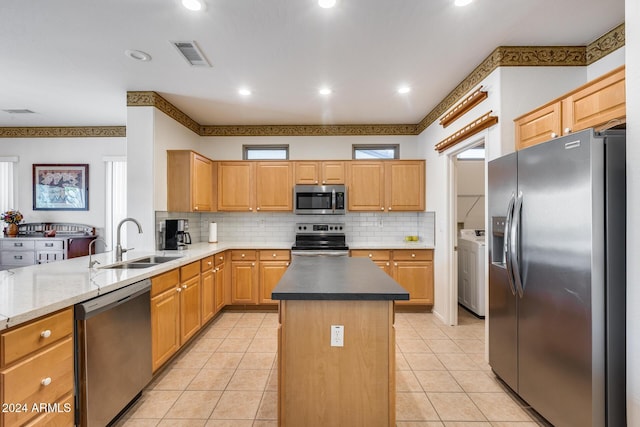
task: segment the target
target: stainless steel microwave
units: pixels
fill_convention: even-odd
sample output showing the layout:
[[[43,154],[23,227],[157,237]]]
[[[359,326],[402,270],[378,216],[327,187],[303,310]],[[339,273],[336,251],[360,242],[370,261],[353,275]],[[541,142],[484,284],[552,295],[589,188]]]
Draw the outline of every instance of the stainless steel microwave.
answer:
[[[294,213],[298,214],[333,215],[346,213],[346,189],[345,185],[295,185],[294,190]]]

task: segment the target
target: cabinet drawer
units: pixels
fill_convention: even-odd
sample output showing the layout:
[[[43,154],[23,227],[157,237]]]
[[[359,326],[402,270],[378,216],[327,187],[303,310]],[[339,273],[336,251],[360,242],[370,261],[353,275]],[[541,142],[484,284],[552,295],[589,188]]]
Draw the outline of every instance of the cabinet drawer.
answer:
[[[74,395],[71,393],[56,402],[54,408],[48,412],[44,412],[24,425],[24,427],[58,426],[61,427],[74,425]]]
[[[154,277],[152,277],[151,298],[162,293],[171,288],[177,288],[180,283],[179,269],[175,269],[170,271]]]
[[[29,409],[35,404],[54,402],[73,391],[74,359],[73,338],[69,337],[51,346],[46,348],[12,367],[0,372],[0,376],[3,389],[2,394],[4,402],[18,402],[26,404]],[[3,413],[4,426],[21,425],[33,416],[32,412],[24,413]]]
[[[186,265],[180,268],[180,278],[181,284],[187,280],[199,275],[200,271],[200,262],[197,261]]]
[[[221,265],[226,261],[228,252],[221,252],[214,255],[214,265],[217,267]]]
[[[32,240],[26,240],[28,241],[22,240],[4,239],[0,243],[0,247],[3,249],[31,250],[35,248],[34,241]]]
[[[41,240],[39,240],[35,242],[35,249],[38,250],[50,251],[53,250],[64,250],[64,241],[59,240],[49,241]]]
[[[234,261],[243,261],[247,260],[254,261],[257,259],[257,251],[253,250],[235,250],[231,251],[231,260]]]
[[[0,253],[0,264],[7,265],[11,265],[22,266],[31,265],[35,264],[35,252],[31,251],[24,251],[4,251]]]
[[[21,326],[4,333],[0,336],[1,358],[0,366],[3,367],[66,336],[72,334],[73,330],[73,309],[67,309],[63,311],[46,317],[23,326]]]
[[[390,258],[390,254],[388,250],[351,250],[351,257],[367,257],[375,261],[388,261]]]
[[[433,250],[393,250],[393,257],[394,261],[420,260],[433,260]]]
[[[213,256],[209,256],[200,260],[201,268],[201,272],[206,272],[212,270],[214,266],[214,263]]]
[[[276,260],[290,260],[290,250],[261,250],[259,253],[259,257],[261,261]]]

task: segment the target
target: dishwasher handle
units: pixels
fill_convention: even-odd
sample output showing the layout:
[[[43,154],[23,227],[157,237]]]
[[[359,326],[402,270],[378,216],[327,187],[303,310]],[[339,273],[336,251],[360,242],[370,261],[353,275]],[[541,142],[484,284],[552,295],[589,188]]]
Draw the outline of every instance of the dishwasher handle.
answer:
[[[151,283],[150,278],[134,283],[125,287],[94,298],[79,304],[75,305],[75,320],[86,320],[109,309],[127,302],[138,296],[150,291]]]

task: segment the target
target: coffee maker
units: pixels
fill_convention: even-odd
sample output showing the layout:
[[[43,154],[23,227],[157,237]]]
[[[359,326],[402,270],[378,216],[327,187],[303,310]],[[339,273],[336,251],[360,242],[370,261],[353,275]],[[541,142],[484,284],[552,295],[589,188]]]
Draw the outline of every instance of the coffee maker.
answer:
[[[165,219],[164,242],[164,249],[171,250],[180,250],[185,249],[186,245],[191,243],[191,238],[188,229],[188,219]]]

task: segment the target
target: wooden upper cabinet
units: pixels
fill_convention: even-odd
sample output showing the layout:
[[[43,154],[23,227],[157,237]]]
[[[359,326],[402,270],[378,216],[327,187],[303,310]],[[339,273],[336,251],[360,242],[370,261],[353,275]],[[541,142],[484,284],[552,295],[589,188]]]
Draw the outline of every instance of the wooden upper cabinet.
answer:
[[[516,149],[519,150],[543,142],[561,135],[562,126],[561,119],[561,102],[559,101],[552,104],[544,106],[515,120],[515,133]]]
[[[425,207],[425,162],[421,160],[364,161],[357,160],[348,163],[348,210],[353,211],[423,211]]]
[[[388,211],[425,211],[425,161],[421,160],[414,161],[391,161],[385,163],[386,207]]]
[[[593,127],[597,128],[604,127],[610,122],[618,124],[626,119],[625,70],[624,65],[568,93],[557,99],[515,119],[515,146],[518,150],[547,141],[558,136],[563,135]]]
[[[285,161],[230,161],[218,163],[218,211],[293,211],[293,166],[291,162]]]
[[[295,161],[295,184],[318,185],[324,185],[343,184],[346,182],[345,169],[345,161]]]
[[[293,211],[293,183],[293,166],[291,162],[285,161],[256,162],[256,185],[255,189],[256,211]]]
[[[218,209],[221,211],[252,211],[255,204],[255,162],[247,161],[218,162]]]
[[[354,161],[349,162],[348,173],[348,211],[384,211],[385,207],[384,165],[383,161]]]
[[[601,126],[614,119],[622,119],[626,117],[625,72],[624,66],[595,80],[573,92],[562,101],[562,122],[563,134],[574,132],[593,127]]]
[[[167,150],[167,209],[171,211],[192,212],[215,211],[215,162],[191,150]]]

